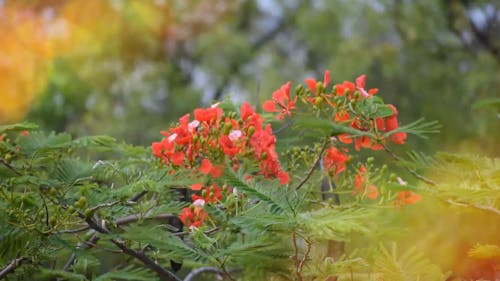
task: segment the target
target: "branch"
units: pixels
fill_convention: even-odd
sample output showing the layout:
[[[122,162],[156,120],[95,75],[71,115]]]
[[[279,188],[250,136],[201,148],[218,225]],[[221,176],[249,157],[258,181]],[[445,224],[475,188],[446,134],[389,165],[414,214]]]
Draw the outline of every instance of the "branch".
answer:
[[[118,200],[117,201],[105,203],[100,204],[93,207],[89,209],[91,213],[92,213],[102,208],[105,208],[112,207],[120,203],[122,201]]]
[[[141,251],[137,251],[130,248],[126,246],[125,242],[113,238],[109,240],[124,252],[124,253],[137,259],[143,263],[146,267],[157,273],[161,280],[170,281],[181,281],[176,275],[165,268],[158,264],[147,256]],[[103,226],[100,225],[91,218],[87,217],[82,213],[78,212],[79,217],[85,220],[89,227],[95,230],[100,233],[106,234],[110,234],[111,232]]]
[[[182,281],[176,275],[165,268],[158,264],[147,256],[141,251],[137,251],[127,247],[124,242],[116,239],[111,239],[112,244],[113,243],[125,253],[137,259],[143,263],[147,267],[153,271],[157,273],[161,280],[170,281]]]
[[[322,155],[326,148],[329,142],[328,140],[325,140],[323,145],[317,157],[317,158],[306,175],[302,180],[295,188],[295,190],[299,190],[307,181],[312,175],[315,169],[318,165],[321,159]]]
[[[26,257],[19,257],[14,259],[7,265],[7,266],[0,271],[0,279],[1,279],[5,278],[8,274],[12,273],[20,266],[21,266],[24,261],[28,261]]]
[[[185,281],[193,281],[196,276],[206,272],[211,273],[217,274],[217,275],[221,276],[223,272],[219,269],[215,267],[202,267],[193,270],[182,280]]]

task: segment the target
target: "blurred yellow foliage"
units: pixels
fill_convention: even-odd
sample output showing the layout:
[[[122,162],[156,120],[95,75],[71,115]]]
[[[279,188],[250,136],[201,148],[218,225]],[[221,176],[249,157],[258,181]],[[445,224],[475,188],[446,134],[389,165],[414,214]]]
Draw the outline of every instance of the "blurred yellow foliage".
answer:
[[[231,10],[236,4],[219,5],[231,1],[221,0],[203,0],[191,1],[187,4],[155,0],[110,1],[100,0],[44,0],[42,1],[16,1],[0,2],[0,34],[2,34],[0,45],[0,124],[18,121],[24,117],[36,95],[42,92],[49,77],[52,62],[56,57],[65,58],[85,81],[92,81],[97,75],[95,61],[126,63],[133,66],[137,59],[156,57],[164,55],[166,47],[169,55],[175,55],[176,46],[204,31]]]
[[[35,93],[39,92],[47,78],[49,72],[51,60],[54,54],[53,46],[55,37],[52,29],[56,23],[45,19],[29,10],[16,9],[10,6],[0,8],[0,33],[2,36],[0,46],[0,123],[16,121],[23,117],[27,111]]]
[[[485,259],[500,258],[500,247],[496,245],[486,244],[481,244],[477,243],[473,248],[471,248],[468,252],[469,257],[481,259]]]
[[[98,54],[109,44],[117,44],[116,37],[128,33],[124,12],[134,11],[133,15],[142,24],[141,28],[147,28],[149,32],[157,36],[161,35],[161,26],[165,24],[166,9],[159,9],[150,1],[135,1],[126,10],[124,7],[112,6],[110,1],[92,0],[77,0],[67,2],[63,5],[54,4],[46,7],[39,7],[33,4],[10,2],[0,7],[0,31],[2,35],[0,49],[0,123],[7,123],[17,121],[24,117],[36,95],[42,91],[50,73],[52,61],[56,56],[71,56],[77,58],[93,59]],[[77,59],[74,63],[82,63]]]

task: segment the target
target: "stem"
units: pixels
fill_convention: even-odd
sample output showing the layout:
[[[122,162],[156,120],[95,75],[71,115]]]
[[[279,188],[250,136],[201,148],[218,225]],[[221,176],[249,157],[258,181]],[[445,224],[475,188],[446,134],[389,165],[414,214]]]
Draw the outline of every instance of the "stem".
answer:
[[[310,169],[306,175],[302,180],[295,188],[295,190],[299,190],[307,181],[312,175],[315,169],[318,165],[321,160],[322,155],[326,148],[329,142],[329,140],[325,140],[317,157]]]

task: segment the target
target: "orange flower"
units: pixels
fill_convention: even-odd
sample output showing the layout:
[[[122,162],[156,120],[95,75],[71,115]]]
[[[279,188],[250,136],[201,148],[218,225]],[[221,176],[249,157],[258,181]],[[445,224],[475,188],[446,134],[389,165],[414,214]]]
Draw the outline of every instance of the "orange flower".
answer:
[[[399,205],[403,205],[408,204],[406,205],[414,204],[420,201],[421,200],[421,196],[411,191],[399,191],[397,195],[397,203],[398,201]]]
[[[371,200],[375,200],[378,196],[379,194],[378,190],[376,186],[372,184],[373,185],[369,185],[366,190],[366,194],[367,198]]]
[[[187,207],[183,208],[179,217],[183,224],[189,227],[189,228],[194,227],[198,227],[202,225],[205,220],[207,216],[207,214],[202,208],[194,206],[190,207]]]
[[[292,101],[290,95],[290,82],[283,85],[277,90],[272,94],[272,100],[265,101],[263,105],[263,109],[268,112],[280,112],[281,114],[275,118],[279,119],[284,119],[285,115],[291,116],[291,111],[296,108],[295,105],[297,98],[296,96]]]

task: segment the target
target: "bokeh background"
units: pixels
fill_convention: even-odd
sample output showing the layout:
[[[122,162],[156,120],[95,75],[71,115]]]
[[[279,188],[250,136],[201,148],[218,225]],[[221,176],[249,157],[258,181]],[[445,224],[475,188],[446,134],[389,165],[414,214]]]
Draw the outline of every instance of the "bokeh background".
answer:
[[[66,131],[76,136],[84,135],[107,134],[134,144],[147,145],[159,138],[158,132],[180,116],[194,108],[228,96],[237,102],[247,100],[256,105],[287,80],[300,84],[306,77],[321,77],[323,70],[330,69],[334,81],[352,80],[360,74],[367,74],[368,87],[378,87],[383,98],[399,107],[401,122],[409,122],[420,117],[441,122],[442,132],[426,141],[411,140],[413,146],[429,153],[442,150],[499,157],[500,149],[500,5],[498,1],[446,0],[227,0],[0,0],[0,124],[31,120],[47,130]],[[498,243],[495,232],[500,230],[498,216],[458,211],[427,201],[428,208],[414,210],[401,219],[409,230],[400,242],[408,246],[417,245],[445,269],[464,270],[464,276],[480,276],[482,269],[468,264],[466,252],[475,242]]]

